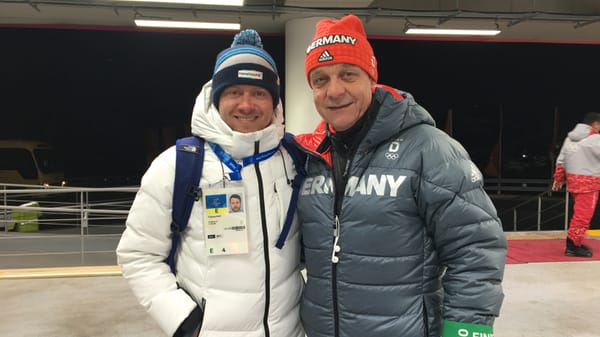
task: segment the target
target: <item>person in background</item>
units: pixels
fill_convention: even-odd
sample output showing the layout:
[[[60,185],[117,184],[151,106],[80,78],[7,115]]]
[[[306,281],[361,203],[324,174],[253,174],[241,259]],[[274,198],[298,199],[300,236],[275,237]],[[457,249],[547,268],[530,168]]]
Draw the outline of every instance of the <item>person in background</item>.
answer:
[[[205,140],[203,169],[200,184],[203,196],[194,204],[189,222],[176,255],[176,275],[165,261],[171,249],[171,217],[176,155],[175,147],[169,148],[157,157],[144,175],[126,222],[127,226],[117,248],[118,261],[131,288],[140,303],[168,336],[304,337],[299,316],[299,303],[304,283],[300,270],[300,236],[297,221],[293,222],[282,248],[277,248],[275,244],[280,236],[292,194],[291,180],[295,172],[293,159],[281,144],[284,133],[278,72],[274,60],[262,47],[260,36],[253,30],[245,30],[236,35],[232,46],[218,54],[212,80],[205,84],[196,100],[191,119],[191,133]],[[246,208],[246,216],[240,224],[239,214],[228,214],[226,196],[233,193],[241,195]]]
[[[581,123],[577,124],[568,134],[563,143],[556,161],[552,190],[557,191],[562,188],[566,179],[567,190],[573,197],[574,203],[572,216],[567,233],[565,255],[579,257],[592,257],[593,253],[590,248],[583,244],[586,232],[589,227],[597,204],[600,187],[600,132],[600,113],[588,112],[584,117]]]
[[[494,320],[499,314],[503,297],[502,283],[507,249],[506,239],[494,206],[483,188],[482,175],[461,145],[436,127],[430,114],[407,93],[378,83],[377,62],[359,17],[348,15],[338,20],[324,19],[317,23],[314,38],[306,50],[305,70],[316,108],[323,120],[313,133],[296,135],[295,139],[308,156],[306,165],[307,173],[299,197],[298,205],[307,275],[307,281],[301,307],[302,322],[308,337],[431,337],[492,336]]]

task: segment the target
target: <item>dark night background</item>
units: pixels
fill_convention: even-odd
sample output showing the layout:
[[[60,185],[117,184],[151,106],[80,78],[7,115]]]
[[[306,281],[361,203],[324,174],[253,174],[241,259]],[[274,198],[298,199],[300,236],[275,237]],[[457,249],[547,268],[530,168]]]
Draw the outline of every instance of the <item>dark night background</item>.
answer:
[[[86,182],[87,177],[131,177],[127,182],[137,183],[153,157],[174,142],[175,138],[189,134],[189,122],[194,100],[204,82],[210,78],[217,53],[230,45],[233,34],[181,33],[72,29],[0,28],[2,47],[0,54],[0,138],[33,138],[49,142],[64,153],[66,180]],[[412,93],[418,102],[429,110],[440,128],[444,128],[449,108],[453,110],[453,136],[463,144],[483,172],[498,138],[502,113],[502,177],[550,179],[552,145],[559,146],[566,134],[586,111],[599,111],[595,83],[600,71],[597,65],[600,45],[486,42],[421,41],[372,38],[371,42],[379,62],[380,82]],[[276,60],[284,84],[284,37],[263,35],[263,44]],[[558,132],[554,133],[554,111],[558,111]]]

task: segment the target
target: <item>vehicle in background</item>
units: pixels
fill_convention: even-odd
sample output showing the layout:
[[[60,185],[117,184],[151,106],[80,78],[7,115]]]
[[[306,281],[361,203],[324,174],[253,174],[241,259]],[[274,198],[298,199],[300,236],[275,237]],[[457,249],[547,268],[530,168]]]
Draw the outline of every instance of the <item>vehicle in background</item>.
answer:
[[[63,161],[62,158],[53,147],[46,143],[32,140],[0,140],[0,183],[51,186],[65,186]]]

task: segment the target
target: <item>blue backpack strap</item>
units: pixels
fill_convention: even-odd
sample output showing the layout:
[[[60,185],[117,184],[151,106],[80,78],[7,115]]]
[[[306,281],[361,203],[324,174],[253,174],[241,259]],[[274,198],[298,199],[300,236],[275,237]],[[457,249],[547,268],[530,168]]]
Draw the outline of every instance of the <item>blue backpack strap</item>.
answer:
[[[173,274],[176,274],[176,263],[175,258],[181,238],[181,234],[185,231],[190,217],[194,202],[200,200],[201,194],[199,183],[202,173],[202,169],[204,157],[204,140],[198,137],[192,136],[191,137],[181,138],[176,141],[176,161],[172,212],[171,233],[172,242],[171,249],[166,261],[170,267]]]
[[[293,134],[286,132],[282,140],[282,144],[293,159],[296,171],[296,175],[292,182],[293,191],[283,227],[275,247],[282,249],[291,228],[292,223],[297,204],[300,188],[306,174],[304,166],[306,159],[306,155],[298,148],[293,139]]]

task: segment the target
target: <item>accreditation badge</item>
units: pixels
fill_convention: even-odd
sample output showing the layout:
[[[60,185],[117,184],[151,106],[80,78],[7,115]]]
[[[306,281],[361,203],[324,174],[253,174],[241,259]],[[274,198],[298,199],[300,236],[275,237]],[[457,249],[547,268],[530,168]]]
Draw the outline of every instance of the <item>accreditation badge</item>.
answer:
[[[206,247],[208,255],[231,255],[248,253],[248,239],[247,216],[245,199],[243,187],[227,187],[225,188],[203,189],[204,214],[204,227]]]

